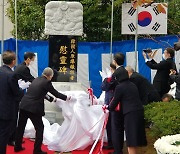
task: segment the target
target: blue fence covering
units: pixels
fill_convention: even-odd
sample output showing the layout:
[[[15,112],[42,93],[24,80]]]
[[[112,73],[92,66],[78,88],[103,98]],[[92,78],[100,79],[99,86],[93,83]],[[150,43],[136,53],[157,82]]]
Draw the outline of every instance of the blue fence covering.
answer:
[[[99,70],[102,70],[102,60],[101,55],[104,54],[108,54],[110,51],[110,43],[108,42],[79,42],[78,45],[78,53],[81,54],[88,54],[89,60],[89,79],[91,82],[91,86],[94,90],[95,95],[98,96],[102,93],[100,87],[102,80],[99,74]],[[150,69],[145,65],[143,56],[142,55],[142,50],[148,48],[157,49],[161,48],[163,50],[168,47],[173,47],[173,44],[178,41],[178,37],[180,36],[162,36],[164,37],[159,37],[152,39],[139,39],[138,42],[138,61],[139,73],[140,73],[148,79],[149,79],[150,81],[151,77]],[[38,57],[38,75],[41,75],[44,68],[48,66],[49,52],[48,41],[28,41],[18,40],[18,63],[19,63],[23,62],[23,58],[24,52],[30,51],[33,52],[37,53]],[[121,41],[113,42],[113,53],[121,52],[125,54],[128,52],[130,52],[134,51],[135,45],[135,44],[134,40],[131,40],[127,41]],[[4,41],[4,49],[7,50],[11,50],[15,51],[15,39],[9,39]],[[126,61],[125,64],[126,66]]]

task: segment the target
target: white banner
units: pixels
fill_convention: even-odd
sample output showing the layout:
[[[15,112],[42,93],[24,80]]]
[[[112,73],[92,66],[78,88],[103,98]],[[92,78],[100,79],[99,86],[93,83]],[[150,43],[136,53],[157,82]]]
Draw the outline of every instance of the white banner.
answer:
[[[77,71],[77,81],[82,84],[83,88],[86,89],[90,86],[89,79],[89,59],[88,54],[78,54],[78,58]]]
[[[32,75],[33,76],[36,78],[37,76],[38,78],[38,58],[37,53],[34,53],[36,56],[34,60],[33,64],[28,66],[30,70],[30,72]]]
[[[162,56],[163,52],[162,49],[156,49],[152,49],[153,53],[155,50],[157,50],[157,52],[154,57],[154,60],[158,63],[162,60]],[[151,69],[151,81],[153,84],[153,80],[155,75],[157,71],[158,70]]]
[[[130,66],[137,72],[139,72],[138,61],[138,51],[137,53],[134,51],[130,52],[126,52],[126,66]],[[135,67],[136,65],[136,69]]]
[[[165,13],[160,13],[157,6],[161,4],[159,3],[154,3],[147,7],[143,6],[138,6],[138,8],[134,9],[131,3],[126,3],[122,4],[122,29],[122,34],[136,34],[136,30],[137,30],[137,34],[167,34],[167,7],[163,6],[165,5],[162,6],[165,11]],[[137,24],[137,29],[136,26],[136,22]],[[166,2],[165,4],[167,5]],[[138,20],[137,22],[135,21]]]

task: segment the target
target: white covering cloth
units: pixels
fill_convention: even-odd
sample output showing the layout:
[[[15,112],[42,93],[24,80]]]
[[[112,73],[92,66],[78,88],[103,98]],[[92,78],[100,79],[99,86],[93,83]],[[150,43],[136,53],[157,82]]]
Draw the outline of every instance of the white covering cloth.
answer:
[[[69,96],[72,96],[73,99],[67,102],[66,102],[62,100],[58,99],[56,103],[58,107],[62,108],[62,112],[64,119],[64,120],[61,126],[59,124],[55,123],[52,125],[50,125],[49,121],[43,117],[44,129],[43,143],[47,145],[48,145],[48,149],[56,151],[66,152],[74,150],[82,150],[91,145],[98,136],[98,135],[102,130],[102,129],[104,122],[106,116],[102,109],[102,105],[95,105],[91,106],[91,99],[89,99],[89,95],[86,92],[82,91],[67,91],[63,93]],[[24,137],[32,138],[35,137],[35,131],[33,126],[29,118],[25,129]]]
[[[27,89],[31,83],[31,82],[28,81],[28,82],[23,81],[25,80],[19,79],[18,82],[19,87],[24,90],[25,89]]]

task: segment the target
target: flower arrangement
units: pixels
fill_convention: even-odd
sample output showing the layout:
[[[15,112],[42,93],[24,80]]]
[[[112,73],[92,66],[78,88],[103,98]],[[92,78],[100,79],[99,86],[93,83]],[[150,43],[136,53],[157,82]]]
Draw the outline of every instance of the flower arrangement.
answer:
[[[156,149],[157,153],[158,154],[180,154],[180,134],[175,134],[177,135],[170,135],[164,136],[158,139],[154,144],[154,148]]]

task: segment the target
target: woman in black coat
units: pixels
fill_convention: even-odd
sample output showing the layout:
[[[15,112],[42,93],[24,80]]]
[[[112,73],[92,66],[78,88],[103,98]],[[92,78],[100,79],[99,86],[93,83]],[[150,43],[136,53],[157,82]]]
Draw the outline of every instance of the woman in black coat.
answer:
[[[123,114],[124,130],[125,128],[126,138],[126,142],[128,149],[129,154],[133,154],[137,153],[137,147],[142,146],[146,146],[147,144],[145,132],[144,119],[144,112],[143,108],[142,103],[140,100],[139,94],[136,85],[129,81],[129,79],[125,80],[124,80],[117,85],[115,89],[114,97],[111,103],[108,108],[110,111],[114,111],[117,105],[120,104],[120,110]]]

